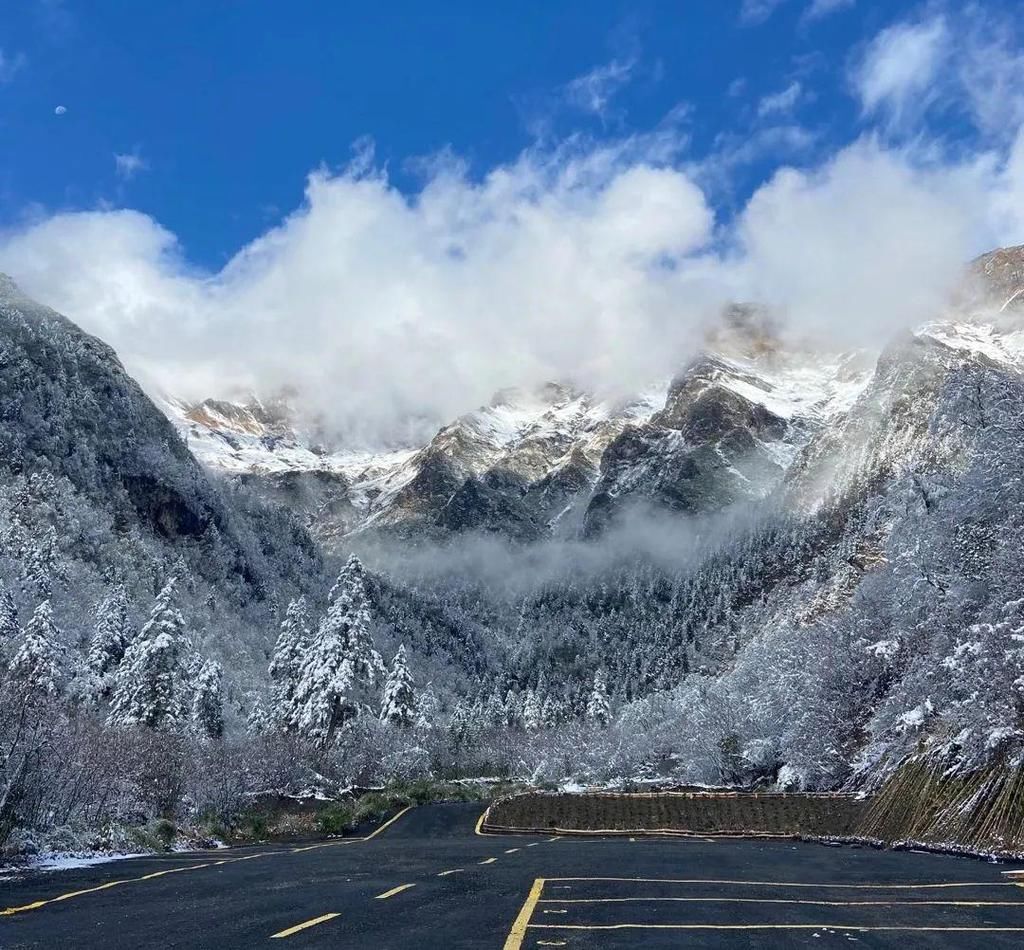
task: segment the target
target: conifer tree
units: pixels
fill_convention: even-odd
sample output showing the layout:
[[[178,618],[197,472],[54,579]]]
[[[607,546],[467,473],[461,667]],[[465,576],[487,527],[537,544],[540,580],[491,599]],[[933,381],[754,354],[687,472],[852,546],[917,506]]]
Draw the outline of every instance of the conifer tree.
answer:
[[[321,748],[327,748],[333,741],[336,731],[352,720],[370,703],[370,692],[383,668],[381,658],[374,647],[369,628],[370,621],[365,586],[365,573],[359,560],[353,554],[342,571],[332,591],[334,597],[301,661],[300,674],[293,698],[294,712],[293,721],[299,733]]]
[[[524,728],[530,731],[535,731],[541,728],[543,724],[543,710],[542,705],[535,691],[532,688],[527,690],[523,703],[522,718]]]
[[[285,731],[295,726],[294,696],[301,671],[302,659],[309,645],[310,635],[307,604],[304,596],[290,602],[283,620],[269,668],[269,672],[273,685],[271,700],[271,716]]]
[[[125,589],[119,585],[102,600],[97,609],[94,632],[90,644],[87,657],[87,664],[91,672],[99,679],[101,694],[106,695],[111,689],[110,678],[123,658],[130,639],[128,627],[128,604]]]
[[[599,669],[595,675],[592,689],[587,706],[587,719],[591,722],[602,727],[608,726],[611,716],[611,709],[608,696],[606,675],[604,669]]]
[[[47,695],[58,696],[66,684],[67,666],[64,646],[61,641],[61,634],[53,620],[50,603],[47,599],[37,606],[26,628],[24,641],[12,660],[9,670],[12,679],[23,684],[38,696]]]
[[[0,658],[6,653],[7,648],[14,643],[20,634],[20,629],[16,604],[10,591],[0,578]]]
[[[161,731],[176,732],[187,724],[189,710],[188,695],[189,670],[188,661],[189,644],[183,616],[175,605],[175,582],[172,578],[157,597],[148,620],[126,651],[115,680],[109,722],[121,725],[141,725]]]
[[[208,660],[202,666],[196,681],[192,703],[192,724],[197,734],[206,739],[218,739],[222,737],[224,728],[223,716],[222,671],[221,667],[217,662]]]
[[[381,721],[405,729],[413,725],[416,711],[416,700],[412,677],[407,664],[405,645],[401,644],[396,654],[383,689],[381,715]]]
[[[246,728],[248,733],[253,736],[259,736],[269,732],[273,721],[261,699],[258,696],[254,701],[246,720]]]

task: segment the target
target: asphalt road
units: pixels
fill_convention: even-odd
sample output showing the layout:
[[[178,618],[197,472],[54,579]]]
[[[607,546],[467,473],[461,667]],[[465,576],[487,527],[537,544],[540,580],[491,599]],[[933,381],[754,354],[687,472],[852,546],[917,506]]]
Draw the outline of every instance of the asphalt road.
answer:
[[[420,950],[572,948],[717,948],[857,946],[863,948],[1016,948],[1024,946],[1024,889],[1002,873],[1015,868],[971,859],[777,841],[482,836],[474,832],[481,805],[453,804],[412,808],[369,838],[132,859],[94,867],[0,881],[0,947],[125,950],[139,948],[254,948],[278,939],[295,948],[371,948],[375,950]]]

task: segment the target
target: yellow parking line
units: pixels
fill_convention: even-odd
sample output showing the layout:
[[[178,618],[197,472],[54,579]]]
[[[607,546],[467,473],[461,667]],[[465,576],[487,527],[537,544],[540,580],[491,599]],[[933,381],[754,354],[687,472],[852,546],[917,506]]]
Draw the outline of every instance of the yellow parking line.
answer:
[[[911,889],[934,889],[976,887],[1011,887],[1015,885],[1007,881],[968,882],[913,884],[859,884],[787,882],[702,879],[666,879],[611,877],[562,877],[546,879],[550,881],[609,882],[683,884],[691,885],[700,884],[805,888],[828,889]]]
[[[441,877],[446,876],[457,873],[463,872],[465,870],[462,868],[456,868],[454,869],[446,870],[439,873],[437,876]]]
[[[376,896],[375,900],[382,900],[387,899],[415,886],[415,883],[407,883],[395,887]]]
[[[552,898],[544,899],[539,903],[561,904],[578,904],[654,902],[709,903],[733,903],[832,906],[891,906],[906,907],[929,906],[971,907],[987,907],[994,906],[1023,907],[1024,902],[1016,901],[942,901],[922,900],[900,901],[837,901],[794,899],[691,897],[656,896],[650,897],[642,897],[566,899]]]
[[[504,945],[504,950],[521,950],[526,931],[537,903],[541,896],[546,879],[539,878],[534,881],[530,891],[514,922]]]
[[[271,939],[278,938],[284,938],[337,917],[340,915],[336,913],[328,913],[321,916],[296,925],[271,935]]]
[[[968,926],[864,926],[839,923],[796,924],[666,924],[619,923],[594,925],[561,924],[528,924],[528,929],[590,931],[604,931],[634,929],[675,930],[713,930],[730,931],[753,930],[814,930],[825,929],[864,932],[957,932],[972,933],[993,932],[1006,933],[1015,932],[1024,933],[1024,927]]]
[[[488,865],[496,862],[498,858],[494,857],[489,857],[477,863],[483,865]]]

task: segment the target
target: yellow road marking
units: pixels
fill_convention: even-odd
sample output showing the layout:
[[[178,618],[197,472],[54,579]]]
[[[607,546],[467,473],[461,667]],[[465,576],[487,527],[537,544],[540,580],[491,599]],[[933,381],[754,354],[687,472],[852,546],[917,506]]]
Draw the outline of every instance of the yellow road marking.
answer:
[[[94,887],[69,892],[21,906],[5,908],[0,912],[0,916],[9,916],[22,912],[37,909],[44,906],[76,897],[105,890],[117,886],[149,880],[169,874],[177,873],[209,867],[209,863],[203,863],[165,869],[161,871],[153,872],[134,878],[113,880]],[[264,852],[244,858],[240,858],[235,860],[245,860],[252,857],[258,857],[274,852]]]
[[[440,872],[437,876],[441,877],[451,875],[451,874],[463,872],[465,870],[462,868],[456,868]]]
[[[271,935],[271,939],[288,937],[298,932],[335,918],[339,916],[339,913],[328,913],[321,916],[296,925]]]
[[[475,826],[475,834],[482,836],[486,836],[482,830],[482,826],[490,809],[489,805],[479,817]]]
[[[1019,907],[1024,906],[1024,902],[1014,901],[934,901],[928,900],[894,901],[837,901],[790,899],[674,897],[632,897],[618,898],[558,899],[554,898],[544,899],[539,903],[566,904],[621,903],[640,902],[724,903],[777,904],[788,904],[826,906],[894,906],[905,907],[928,906],[973,907],[992,907],[996,906]]]
[[[521,850],[520,848],[510,848],[512,849],[508,849],[503,853],[507,854],[510,854],[515,853]]]
[[[659,924],[620,923],[595,925],[557,924],[528,924],[529,929],[598,931],[637,929],[680,930],[717,930],[728,931],[751,930],[812,930],[825,929],[864,932],[966,932],[970,933],[991,932],[1024,932],[1024,927],[962,926],[943,927],[939,926],[867,926],[831,923],[807,924]]]
[[[702,884],[807,888],[826,889],[830,888],[847,889],[929,889],[975,887],[1001,887],[1016,886],[1009,882],[1001,881],[944,883],[910,884],[847,884],[763,881],[720,880],[714,879],[669,879],[606,877],[563,877],[545,879],[551,882],[558,881],[654,883],[675,884]]]
[[[526,931],[537,903],[541,896],[545,882],[544,878],[539,878],[534,881],[529,893],[515,920],[504,945],[504,950],[521,950]]]
[[[383,900],[394,896],[412,887],[417,886],[413,883],[407,883],[395,887],[376,896],[375,900]]]
[[[365,836],[362,840],[367,841],[372,839],[381,833],[390,826],[397,821],[410,810],[414,806],[407,806],[402,809],[394,816],[369,835]]]
[[[67,893],[15,907],[8,907],[0,910],[0,916],[8,916],[40,908],[49,904],[80,896],[97,892],[120,885],[147,881],[174,873],[218,866],[274,855],[305,852],[322,848],[366,842],[380,834],[400,818],[414,806],[407,806],[369,835],[362,837],[331,841],[297,848],[260,852],[245,856],[164,869],[134,878],[114,880],[97,886]]]
[[[497,857],[490,857],[478,862],[481,865],[486,865],[494,863],[497,861]]]

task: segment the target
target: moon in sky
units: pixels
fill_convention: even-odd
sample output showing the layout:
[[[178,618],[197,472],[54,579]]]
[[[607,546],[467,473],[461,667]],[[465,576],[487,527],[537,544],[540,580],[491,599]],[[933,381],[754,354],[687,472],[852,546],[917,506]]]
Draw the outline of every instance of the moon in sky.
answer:
[[[67,111],[67,107],[63,105],[59,105],[55,108],[54,113],[59,116],[64,115]]]

